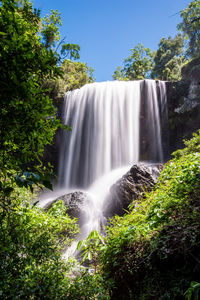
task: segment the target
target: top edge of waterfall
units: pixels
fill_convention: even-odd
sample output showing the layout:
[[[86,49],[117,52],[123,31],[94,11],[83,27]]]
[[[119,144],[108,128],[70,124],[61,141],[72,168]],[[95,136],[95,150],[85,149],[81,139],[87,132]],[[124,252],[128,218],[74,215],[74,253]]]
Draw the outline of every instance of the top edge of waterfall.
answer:
[[[167,81],[160,80],[148,79],[145,79],[141,80],[119,80],[107,81],[95,82],[86,84],[80,88],[72,90],[73,91],[67,91],[65,95],[72,93],[79,90],[83,90],[88,88],[91,87],[104,86],[104,87],[112,85],[129,85],[135,83],[139,83],[139,84],[143,82],[149,82],[154,83],[161,82],[165,83]]]

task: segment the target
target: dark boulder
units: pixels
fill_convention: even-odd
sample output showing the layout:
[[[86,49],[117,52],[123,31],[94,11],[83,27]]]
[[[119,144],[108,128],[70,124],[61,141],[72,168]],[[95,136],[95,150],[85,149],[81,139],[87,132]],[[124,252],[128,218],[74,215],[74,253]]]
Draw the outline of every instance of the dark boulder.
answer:
[[[110,189],[110,193],[107,197],[105,201],[104,208],[104,216],[110,217],[116,214],[119,215],[123,215],[125,211],[132,202],[134,200],[140,199],[145,193],[151,191],[155,184],[158,176],[160,172],[164,169],[162,164],[136,164],[138,165],[133,165],[131,169],[120,179],[113,185],[112,185]]]
[[[149,192],[154,186],[158,176],[160,172],[163,168],[163,164],[147,164],[139,163],[141,164],[133,165],[131,168],[125,175],[114,184],[110,187],[110,192],[104,200],[103,209],[103,216],[107,218],[111,217],[116,214],[122,216],[134,199],[136,205],[138,199],[142,198],[145,192]],[[64,203],[67,208],[67,212],[69,216],[77,218],[81,227],[87,220],[87,209],[88,205],[93,205],[91,200],[86,192],[79,191],[75,191],[58,197],[54,200],[48,203],[44,208],[47,210],[52,206],[52,204],[59,200],[63,200]]]
[[[46,205],[44,208],[47,210],[51,207],[53,203],[57,202],[58,200],[62,200],[67,208],[67,212],[70,217],[74,217],[78,219],[79,220],[79,224],[80,226],[83,222],[84,223],[85,216],[84,209],[84,204],[87,200],[88,197],[87,194],[81,191],[77,191],[70,193],[60,196]]]

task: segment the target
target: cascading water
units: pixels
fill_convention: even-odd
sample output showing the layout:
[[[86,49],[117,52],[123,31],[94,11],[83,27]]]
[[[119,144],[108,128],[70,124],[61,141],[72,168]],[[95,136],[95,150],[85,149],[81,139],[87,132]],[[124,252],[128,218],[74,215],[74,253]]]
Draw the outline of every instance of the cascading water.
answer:
[[[168,118],[167,111],[167,99],[166,86],[165,82],[159,81],[149,80],[145,80],[141,82],[141,87],[140,120],[140,160],[146,160],[154,162],[163,162],[164,158],[163,149],[163,143],[162,139],[163,135],[162,133],[167,126]],[[167,131],[165,129],[165,141],[167,140]]]
[[[64,114],[64,123],[72,127],[72,133],[64,133],[60,157],[59,174],[59,183],[62,187],[69,188],[86,188],[98,178],[116,168],[126,165],[131,165],[138,162],[140,157],[140,139],[147,137],[149,140],[148,144],[150,156],[148,159],[157,162],[163,161],[163,154],[161,132],[161,116],[166,109],[166,96],[165,83],[160,81],[148,80],[143,81],[119,81],[96,83],[86,85],[80,89],[67,93],[65,97]],[[142,107],[144,118],[143,122],[147,124],[145,129],[146,133],[140,133],[140,111]]]
[[[166,96],[165,83],[160,81],[147,80],[143,81],[121,81],[105,82],[88,84],[79,89],[67,93],[64,102],[64,123],[72,127],[71,133],[63,133],[63,137],[60,156],[58,183],[62,189],[70,190],[74,189],[87,190],[89,197],[85,207],[87,215],[86,220],[82,227],[82,232],[79,238],[83,238],[87,236],[91,230],[98,230],[100,225],[103,221],[102,210],[103,202],[110,186],[126,172],[130,167],[141,159],[157,162],[163,161],[162,132],[162,124],[161,120],[167,112],[166,105]]]
[[[109,82],[95,83],[86,85],[80,89],[72,92],[68,92],[65,97],[65,112],[64,123],[72,127],[72,134],[65,134],[62,147],[59,171],[59,182],[62,186],[69,187],[78,187],[86,188],[98,178],[116,168],[125,165],[129,165],[138,161],[139,157],[139,121],[140,99],[140,82],[134,81],[132,82]]]

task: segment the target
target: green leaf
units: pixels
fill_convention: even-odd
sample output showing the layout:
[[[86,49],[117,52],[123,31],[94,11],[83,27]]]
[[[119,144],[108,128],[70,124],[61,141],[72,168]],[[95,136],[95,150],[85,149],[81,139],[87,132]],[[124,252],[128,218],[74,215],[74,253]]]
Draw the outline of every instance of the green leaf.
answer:
[[[81,239],[78,243],[77,247],[77,251],[78,249],[79,251],[82,246],[83,242]]]

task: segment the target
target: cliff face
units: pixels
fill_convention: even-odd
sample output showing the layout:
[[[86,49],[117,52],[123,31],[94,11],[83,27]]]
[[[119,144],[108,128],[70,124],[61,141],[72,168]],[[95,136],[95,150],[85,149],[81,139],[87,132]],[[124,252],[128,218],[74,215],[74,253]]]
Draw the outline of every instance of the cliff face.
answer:
[[[169,153],[171,153],[177,149],[183,147],[183,143],[182,140],[186,138],[187,139],[191,137],[193,132],[200,128],[200,59],[196,59],[187,64],[183,69],[182,72],[183,79],[181,81],[172,83],[168,81],[167,85],[168,111],[169,113]]]

